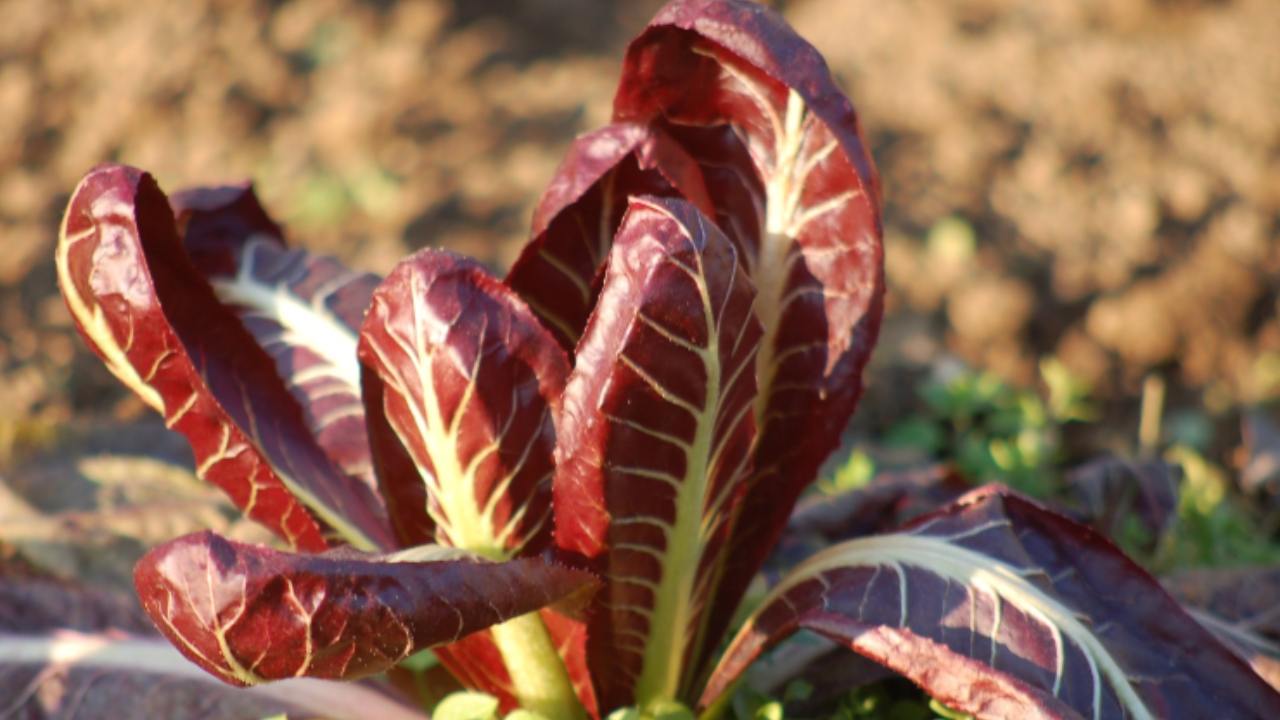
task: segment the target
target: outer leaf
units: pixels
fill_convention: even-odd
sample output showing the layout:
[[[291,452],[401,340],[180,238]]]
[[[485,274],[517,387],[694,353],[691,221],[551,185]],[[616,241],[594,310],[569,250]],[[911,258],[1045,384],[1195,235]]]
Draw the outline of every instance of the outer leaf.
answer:
[[[1206,568],[1183,570],[1165,579],[1164,583],[1173,595],[1189,605],[1200,608],[1240,629],[1261,635],[1280,645],[1280,567],[1237,567],[1233,568]]]
[[[261,717],[281,713],[348,719],[374,716],[402,720],[423,716],[374,689],[361,684],[302,679],[250,690],[228,688],[188,661],[157,635],[132,600],[45,578],[13,576],[0,566],[0,716],[27,718],[81,718],[160,717],[173,719]]]
[[[771,586],[793,570],[796,564],[839,541],[895,530],[909,521],[948,505],[973,488],[946,465],[934,465],[913,470],[879,473],[867,486],[832,496],[816,493],[801,499],[788,522],[786,530],[773,549],[759,577]],[[758,581],[753,587],[763,592]]]
[[[397,528],[426,528],[428,517],[437,542],[500,560],[543,548],[549,539],[552,457],[556,434],[553,419],[568,371],[568,359],[519,298],[476,263],[442,251],[424,250],[402,262],[377,290],[362,331],[360,357],[378,377],[369,377],[371,399],[382,398],[381,407],[369,407],[369,415],[382,413],[418,469],[414,476],[404,474],[383,478]]]
[[[1187,607],[1186,611],[1219,639],[1224,645],[1238,654],[1262,678],[1274,689],[1280,692],[1280,645],[1242,624],[1226,620],[1206,611],[1192,607]]]
[[[884,289],[878,183],[851,104],[836,87],[821,56],[772,11],[748,0],[673,0],[629,47],[614,106],[616,120],[662,121],[700,161],[720,222],[744,251],[743,260],[758,290],[757,308],[765,332],[756,364],[759,393],[754,414],[761,433],[754,461],[755,470],[731,544],[732,563],[715,601],[716,637],[723,628],[746,587],[776,541],[801,490],[812,481],[824,457],[834,449],[861,392],[861,374],[879,331]]]
[[[345,475],[329,459],[309,432],[301,408],[277,376],[272,361],[191,264],[180,243],[168,203],[151,177],[134,168],[104,165],[89,173],[74,193],[65,216],[57,252],[59,278],[65,300],[84,337],[112,371],[191,442],[198,475],[224,489],[239,507],[298,547],[313,550],[326,547],[325,525],[339,531],[345,540],[367,548],[386,547],[391,541],[377,498],[367,485]]]
[[[633,199],[614,244],[601,296],[577,351],[577,362],[565,393],[555,484],[556,540],[562,548],[594,560],[606,579],[597,614],[590,621],[588,652],[604,709],[678,695],[690,654],[703,640],[708,601],[724,559],[724,544],[749,466],[749,450],[755,433],[750,404],[755,390],[752,368],[760,330],[751,308],[753,293],[730,241],[691,205],[680,200]]]
[[[231,306],[248,329],[271,356],[280,375],[303,410],[308,426],[321,446],[344,471],[374,485],[374,481],[360,392],[360,371],[356,353],[359,329],[373,292],[381,279],[373,274],[352,272],[335,259],[285,249],[280,228],[270,219],[248,184],[239,186],[194,189],[175,194],[173,204],[183,243],[194,263],[223,302]]]
[[[421,562],[395,561],[394,557],[355,554],[297,555],[230,541],[209,532],[185,536],[151,551],[137,566],[134,580],[145,609],[162,632],[190,659],[229,684],[246,685],[297,676],[352,679],[383,671],[419,649],[455,641],[478,630],[556,602],[591,585],[590,575],[532,559],[493,564],[475,559],[440,559]]]
[[[701,702],[713,702],[761,651],[800,628],[816,631],[904,675],[950,707],[986,718],[1069,717],[1110,718],[1269,717],[1280,711],[1280,698],[1247,665],[1193,620],[1159,584],[1097,533],[1006,490],[986,487],[900,533],[846,542],[813,556],[776,588],[743,628],[717,667]]]
[[[710,214],[711,207],[698,165],[680,146],[655,127],[631,123],[616,123],[576,138],[534,213],[531,238],[505,280],[521,295],[567,350],[572,350],[582,332],[599,290],[597,279],[631,195],[682,196]]]
[[[838,541],[895,529],[904,523],[948,505],[973,488],[948,465],[937,464],[916,469],[881,473],[876,475],[867,486],[832,496],[814,494],[799,502],[788,524],[788,534],[818,535],[825,545]]]
[[[855,689],[898,676],[886,668],[858,654],[849,652],[844,646],[808,631],[802,631],[791,636],[753,664],[745,678],[746,687],[762,696],[785,698],[787,713],[796,717],[822,717]],[[753,693],[734,692],[731,701],[736,705]],[[804,687],[804,693],[796,694],[794,684]]]
[[[1147,537],[1145,551],[1153,551],[1176,518],[1178,501],[1178,487],[1182,473],[1180,467],[1158,460],[1127,460],[1117,457],[1102,457],[1075,468],[1066,475],[1066,488],[1082,512],[1084,521],[1110,538],[1119,539],[1125,530],[1124,523],[1130,519],[1137,519]]]
[[[1189,613],[1227,645],[1248,661],[1252,667],[1274,687],[1280,691],[1280,569],[1261,567],[1247,568],[1206,568],[1181,571],[1163,580],[1165,587],[1176,597],[1185,603]]]

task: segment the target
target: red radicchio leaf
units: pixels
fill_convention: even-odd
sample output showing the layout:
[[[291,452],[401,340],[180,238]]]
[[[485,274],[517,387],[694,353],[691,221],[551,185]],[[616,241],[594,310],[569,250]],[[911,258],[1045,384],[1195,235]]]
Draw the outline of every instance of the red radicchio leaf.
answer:
[[[300,549],[317,550],[327,547],[326,526],[339,532],[342,539],[367,549],[391,547],[391,537],[377,497],[367,485],[337,469],[312,436],[299,405],[279,378],[270,357],[195,269],[180,243],[168,201],[151,177],[134,168],[108,165],[92,170],[75,190],[64,219],[56,257],[62,294],[83,336],[115,375],[164,417],[167,425],[188,437],[200,476],[222,488],[247,515],[263,523]]]
[[[338,679],[354,679],[385,670],[417,650],[454,641],[479,630],[552,604],[592,585],[591,575],[530,558],[494,564],[474,558],[413,562],[340,550],[326,555],[298,555],[236,542],[206,532],[185,536],[152,550],[136,565],[135,582],[144,608],[158,627],[186,657],[230,684],[245,685],[298,676]],[[439,547],[442,555],[456,557],[458,552]]]
[[[157,636],[135,599],[76,584],[35,576],[0,561],[0,717],[39,720],[46,718],[151,718],[221,720],[289,714],[347,720],[372,716],[397,720],[423,720],[423,716],[380,690],[363,684],[300,679],[248,690],[226,686],[184,658],[164,639]]]
[[[356,354],[359,328],[375,287],[382,280],[373,274],[353,272],[335,259],[285,249],[280,228],[267,215],[248,184],[237,186],[192,189],[175,194],[172,203],[183,243],[195,267],[206,277],[221,301],[230,306],[259,343],[271,355],[278,373],[302,408],[308,427],[327,454],[347,473],[375,486],[359,382],[360,369]]]
[[[443,666],[465,687],[482,691],[498,698],[501,711],[506,714],[519,707],[515,689],[501,653],[490,632],[482,631],[467,636],[455,642],[438,647],[434,651]]]
[[[754,455],[754,471],[730,545],[730,566],[714,603],[712,644],[725,627],[745,589],[781,533],[795,500],[836,445],[862,391],[861,374],[875,341],[883,309],[884,280],[878,181],[851,105],[835,85],[823,58],[773,11],[747,0],[676,0],[668,4],[630,46],[614,105],[614,120],[661,121],[699,161],[720,223],[744,251],[742,259],[758,290],[757,310],[765,332],[756,364],[759,393],[754,411],[761,436]]]
[[[1248,666],[1197,623],[1150,576],[1096,532],[1002,488],[983,488],[899,533],[848,541],[815,555],[775,588],[739,633],[714,672],[701,702],[711,704],[761,652],[801,628],[818,632],[902,674],[951,707],[986,718],[1070,717],[1143,718],[1270,717],[1280,711],[1280,698]]]
[[[707,604],[724,560],[725,541],[747,472],[754,429],[751,407],[755,386],[752,368],[761,329],[752,312],[753,289],[739,266],[733,244],[691,204],[676,200],[633,198],[612,249],[602,293],[577,350],[577,361],[565,393],[556,458],[555,504],[557,545],[592,560],[605,581],[588,633],[588,654],[604,709],[679,695],[691,651],[703,640]]]
[[[580,336],[598,292],[597,278],[631,195],[682,196],[709,214],[711,208],[697,163],[676,143],[655,127],[631,123],[615,123],[575,139],[535,210],[531,238],[508,274],[506,283],[520,294],[566,349],[571,351]]]
[[[549,543],[552,457],[555,439],[554,417],[568,372],[568,359],[555,340],[517,296],[476,263],[442,251],[426,250],[403,262],[377,291],[362,332],[365,398],[376,463],[398,535],[405,543],[440,542],[498,559],[536,553]],[[469,685],[496,695],[508,711],[516,706],[516,690],[494,639],[485,631],[438,651],[443,664]],[[566,652],[566,669],[585,707],[595,707],[583,653],[581,622],[542,613],[550,641]]]
[[[383,477],[396,526],[404,532],[434,527],[434,542],[499,559],[537,552],[549,542],[552,462],[555,434],[553,419],[568,371],[568,360],[557,344],[514,293],[472,260],[429,248],[401,262],[376,292],[361,333],[360,358],[369,368],[366,385],[380,385],[369,396],[382,404],[366,408],[369,415],[383,414],[418,471]],[[374,439],[377,451],[391,438]]]

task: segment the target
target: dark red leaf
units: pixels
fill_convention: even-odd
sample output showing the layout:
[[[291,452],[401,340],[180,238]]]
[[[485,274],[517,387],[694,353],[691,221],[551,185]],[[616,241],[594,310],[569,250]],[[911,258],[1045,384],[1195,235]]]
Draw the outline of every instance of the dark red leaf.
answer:
[[[194,267],[181,245],[167,200],[151,177],[134,168],[106,165],[93,170],[79,185],[68,206],[57,251],[58,276],[65,300],[83,336],[113,372],[191,443],[199,475],[222,488],[249,516],[269,526],[296,547],[317,551],[329,545],[328,527],[343,540],[368,548],[389,547],[392,539],[378,498],[365,483],[344,474],[326,455],[308,429],[302,409],[277,375],[272,360]]]
[[[566,349],[572,351],[582,332],[599,290],[594,281],[607,256],[630,196],[643,195],[683,197],[709,213],[711,208],[698,166],[680,146],[655,127],[631,123],[616,123],[576,138],[535,210],[530,240],[508,274],[506,283],[520,294]]]
[[[813,556],[777,587],[744,626],[714,672],[701,701],[705,706],[721,694],[760,652],[801,628],[818,632],[902,674],[952,708],[986,718],[1068,717],[1145,718],[1270,717],[1280,711],[1280,697],[1240,659],[1197,623],[1151,577],[1097,533],[1002,488],[983,488],[899,533],[848,541]]]
[[[549,634],[559,653],[578,698],[590,717],[595,718],[600,716],[599,707],[593,680],[587,649],[587,624],[579,618],[570,616],[553,609],[545,609],[540,612]]]
[[[505,713],[516,709],[519,705],[514,687],[500,650],[489,631],[483,630],[471,634],[456,642],[441,646],[434,651],[441,662],[465,687],[485,692],[499,699],[500,709]]]
[[[210,283],[221,301],[229,305],[273,360],[278,372],[303,410],[308,425],[322,448],[345,472],[374,485],[368,438],[365,430],[356,351],[359,329],[373,292],[381,279],[372,274],[353,272],[334,259],[284,247],[280,228],[271,220],[248,185],[193,189],[176,194],[172,202],[183,243],[195,266]]]
[[[209,532],[185,536],[152,550],[137,566],[134,580],[145,609],[157,626],[186,657],[230,684],[245,685],[298,676],[338,679],[358,678],[385,670],[417,650],[458,640],[473,632],[544,607],[582,590],[593,582],[589,575],[531,558],[495,564],[473,558],[399,562],[395,557],[364,555],[348,550],[322,555],[298,555],[230,541]],[[457,556],[457,552],[441,548],[443,557]]]
[[[380,406],[368,405],[368,415],[383,414],[418,471],[412,476],[404,473],[382,478],[398,529],[417,534],[433,526],[435,542],[498,559],[538,552],[550,539],[552,455],[555,441],[554,416],[569,368],[565,354],[519,298],[477,263],[446,252],[427,249],[400,263],[376,292],[361,334],[360,359],[376,374],[379,388],[371,388],[370,400],[382,399]],[[376,429],[375,450],[392,440]]]
[[[704,642],[707,604],[725,561],[726,539],[749,468],[749,452],[755,431],[751,410],[755,386],[752,369],[761,329],[752,312],[753,292],[728,239],[693,206],[680,200],[633,198],[615,241],[601,295],[576,352],[576,364],[565,393],[556,458],[555,504],[557,545],[591,560],[606,580],[588,635],[588,651],[603,709],[679,695],[692,654]]]
[[[664,8],[628,50],[614,106],[615,120],[662,123],[699,161],[719,222],[743,251],[743,261],[758,290],[757,310],[764,329],[757,369],[759,392],[754,415],[761,432],[754,459],[755,469],[730,546],[731,563],[715,601],[713,637],[723,630],[742,594],[780,534],[799,494],[814,478],[822,461],[835,447],[862,390],[861,374],[876,338],[883,307],[884,280],[878,181],[851,105],[836,86],[822,57],[774,12],[749,0],[674,0]]]

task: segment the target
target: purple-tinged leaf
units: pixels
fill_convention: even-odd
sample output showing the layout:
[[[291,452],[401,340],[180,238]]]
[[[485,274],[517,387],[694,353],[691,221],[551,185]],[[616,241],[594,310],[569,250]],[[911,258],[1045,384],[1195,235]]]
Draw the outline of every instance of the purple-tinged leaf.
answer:
[[[905,676],[950,707],[986,718],[1144,718],[1271,717],[1280,711],[1280,697],[1240,659],[1189,616],[1157,582],[1097,533],[1002,488],[983,488],[898,533],[849,541],[814,555],[778,586],[747,622],[721,660],[701,699],[705,706],[726,690],[759,653],[802,627],[827,636]]]
[[[804,559],[836,542],[893,530],[916,518],[943,508],[971,490],[972,486],[946,465],[933,465],[919,469],[878,473],[867,486],[835,495],[813,494],[801,499],[788,522],[786,530],[773,549],[758,577],[772,586]]]
[[[1205,568],[1181,570],[1164,579],[1164,584],[1174,596],[1190,606],[1200,608],[1240,628],[1260,635],[1280,644],[1280,567],[1236,567],[1232,568]]]
[[[745,684],[753,690],[767,696],[784,697],[787,715],[798,717],[823,717],[853,690],[871,684],[898,677],[895,673],[867,658],[848,651],[845,647],[819,635],[806,631],[793,635],[753,664],[745,679]],[[807,691],[800,698],[787,689],[795,683],[803,684]]]
[[[369,685],[302,679],[249,690],[227,687],[181,656],[168,642],[158,636],[133,599],[82,586],[19,573],[0,565],[0,717],[108,719],[127,717],[194,719],[263,717],[282,713],[343,719],[370,717],[425,720],[422,715]]]
[[[596,281],[630,197],[640,195],[684,197],[708,214],[712,210],[698,165],[680,146],[655,127],[631,123],[616,123],[576,138],[534,213],[531,238],[507,276],[506,283],[520,294],[566,349],[571,351],[581,335],[599,290]]]
[[[530,558],[494,564],[447,548],[434,548],[439,559],[419,561],[340,550],[321,555],[300,555],[229,541],[210,532],[181,537],[152,551],[136,566],[135,582],[145,610],[160,629],[186,657],[228,683],[246,685],[299,676],[339,679],[355,679],[385,670],[417,650],[458,640],[471,633],[563,600],[592,586],[591,575]]]
[[[383,414],[418,471],[381,478],[397,527],[420,532],[431,524],[436,542],[499,560],[540,551],[550,540],[552,456],[555,440],[554,416],[568,371],[568,358],[521,300],[478,264],[446,252],[427,249],[400,263],[375,293],[361,334],[360,359],[370,370],[365,379],[370,399],[383,401],[366,409],[369,415]],[[375,427],[375,450],[392,441]]]
[[[1187,607],[1189,612],[1224,643],[1246,659],[1256,671],[1280,691],[1280,569],[1272,567],[1244,567],[1240,568],[1209,568],[1182,570],[1163,580],[1164,586]]]
[[[1186,611],[1210,632],[1214,634],[1223,645],[1229,648],[1249,664],[1255,672],[1275,690],[1280,691],[1280,644],[1249,628],[1245,624],[1228,621],[1200,608],[1187,606]]]
[[[321,447],[346,473],[360,478],[372,487],[374,482],[359,382],[360,371],[356,353],[360,324],[380,277],[351,271],[335,259],[284,248],[280,227],[271,220],[248,184],[239,186],[192,189],[176,194],[172,201],[180,234],[193,264],[211,284],[218,297],[233,310],[273,360],[278,373],[303,410],[308,425]]]
[[[916,469],[878,473],[866,486],[833,496],[813,495],[799,502],[788,523],[787,533],[817,535],[827,544],[834,542],[891,530],[922,515],[932,512],[951,503],[973,488],[949,466],[938,464]]]
[[[301,408],[278,377],[272,361],[192,265],[179,240],[170,206],[153,179],[135,168],[109,165],[92,170],[75,190],[64,219],[56,257],[62,294],[83,336],[116,375],[191,443],[198,475],[225,490],[237,506],[299,548],[317,550],[329,545],[328,528],[344,540],[368,549],[390,546],[391,538],[378,498],[367,485],[341,472],[324,453],[308,429]]]
[[[747,473],[753,437],[754,358],[761,331],[752,311],[753,291],[738,262],[734,247],[713,223],[686,202],[659,198],[633,198],[613,246],[601,295],[578,348],[561,415],[555,488],[556,540],[561,549],[587,557],[602,574],[605,583],[589,626],[588,653],[603,708],[679,696],[690,657],[704,640],[707,605],[725,559],[725,542]]]
[[[801,491],[813,480],[823,459],[836,447],[862,389],[861,374],[876,339],[883,308],[884,280],[878,181],[851,105],[835,84],[822,57],[774,12],[750,0],[673,0],[629,47],[614,105],[615,121],[660,122],[703,163],[703,175],[720,223],[744,251],[742,259],[758,290],[757,311],[765,331],[757,362],[758,396],[754,415],[761,434],[754,456],[754,471],[730,545],[731,563],[715,601],[713,638],[722,632],[741,596],[779,536]]]
[[[1160,460],[1129,460],[1109,456],[1096,459],[1075,468],[1065,476],[1066,491],[1082,515],[1081,520],[1105,535],[1117,541],[1121,538],[1128,520],[1136,518],[1145,534],[1145,552],[1154,550],[1175,519],[1178,505],[1178,485],[1182,475],[1180,467]]]
[[[234,185],[190,188],[174,193],[170,201],[174,211],[176,225],[194,265],[206,277],[232,277],[238,272],[244,247],[253,242],[266,242],[282,248],[286,246],[283,228],[273,220],[257,198],[250,182]]]

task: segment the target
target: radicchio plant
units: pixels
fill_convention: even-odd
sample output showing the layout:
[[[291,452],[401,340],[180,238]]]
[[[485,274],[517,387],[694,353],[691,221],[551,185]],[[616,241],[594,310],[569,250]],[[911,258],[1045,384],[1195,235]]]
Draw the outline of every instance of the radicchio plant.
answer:
[[[291,552],[241,544],[205,532],[154,548],[136,567],[136,588],[154,624],[185,656],[228,684],[252,685],[295,676],[351,680],[378,673],[429,646],[462,684],[548,718],[602,717],[627,706],[644,712],[675,700],[714,713],[749,663],[800,628],[819,633],[905,676],[953,708],[985,717],[1183,717],[1276,715],[1280,700],[1247,664],[1202,629],[1153,579],[1096,533],[999,487],[979,490],[897,532],[843,542],[815,554],[781,579],[720,654],[735,610],[853,411],[881,318],[884,288],[878,182],[851,105],[836,87],[821,56],[771,11],[743,0],[673,0],[628,49],[610,125],[577,139],[535,211],[531,240],[504,281],[464,257],[421,250],[380,280],[288,246],[247,186],[191,190],[167,199],[149,175],[114,164],[93,169],[71,197],[56,255],[63,295],[84,337],[110,369],[191,443],[198,473],[292,547]]]

